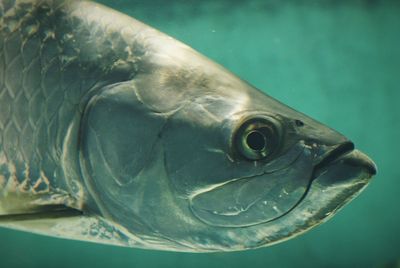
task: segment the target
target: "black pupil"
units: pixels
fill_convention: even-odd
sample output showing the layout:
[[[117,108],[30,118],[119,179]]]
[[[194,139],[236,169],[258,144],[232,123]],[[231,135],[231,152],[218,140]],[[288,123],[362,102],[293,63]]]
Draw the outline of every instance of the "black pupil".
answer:
[[[265,136],[261,133],[258,131],[253,131],[247,135],[246,142],[247,144],[252,150],[259,151],[265,148],[266,144]]]

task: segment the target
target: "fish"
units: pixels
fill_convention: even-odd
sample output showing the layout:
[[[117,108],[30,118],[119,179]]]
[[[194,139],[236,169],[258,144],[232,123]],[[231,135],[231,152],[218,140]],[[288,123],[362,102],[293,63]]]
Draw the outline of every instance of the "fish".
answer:
[[[356,149],[353,142],[340,133],[276,100],[184,44],[137,20],[95,2],[54,0],[0,0],[0,226],[49,236],[128,247],[173,251],[198,252],[239,251],[269,246],[297,236],[324,222],[363,191],[377,172],[377,166],[367,155]]]

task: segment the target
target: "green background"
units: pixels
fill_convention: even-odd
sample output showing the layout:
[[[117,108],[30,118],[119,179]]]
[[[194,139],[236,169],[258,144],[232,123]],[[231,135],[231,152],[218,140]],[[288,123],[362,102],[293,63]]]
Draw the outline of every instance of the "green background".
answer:
[[[280,1],[276,0],[232,1],[168,1],[164,0],[130,1],[102,1],[103,3],[122,11],[188,44],[277,99],[323,122],[346,135],[375,160],[379,168],[379,173],[369,187],[363,193],[328,222],[297,238],[271,247],[243,252],[207,254],[196,254],[165,252],[123,248],[50,238],[0,228],[0,267],[175,267],[395,267],[400,255],[400,172],[399,167],[400,107],[400,1]]]

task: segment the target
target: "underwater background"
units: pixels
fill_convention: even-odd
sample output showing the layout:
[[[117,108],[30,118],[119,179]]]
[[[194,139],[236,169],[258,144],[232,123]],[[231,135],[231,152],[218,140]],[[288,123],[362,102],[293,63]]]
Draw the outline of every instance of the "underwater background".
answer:
[[[58,267],[174,267],[250,267],[400,267],[400,1],[357,0],[293,0],[289,1],[267,0],[238,1],[228,0],[176,0],[110,1],[99,1],[130,15],[184,42],[227,68],[273,97],[339,131],[354,141],[357,147],[369,155],[378,164],[379,172],[368,188],[357,198],[326,223],[299,237],[274,246],[244,252],[199,254],[167,252],[115,247],[84,242],[64,240],[4,229],[0,229],[0,267]]]

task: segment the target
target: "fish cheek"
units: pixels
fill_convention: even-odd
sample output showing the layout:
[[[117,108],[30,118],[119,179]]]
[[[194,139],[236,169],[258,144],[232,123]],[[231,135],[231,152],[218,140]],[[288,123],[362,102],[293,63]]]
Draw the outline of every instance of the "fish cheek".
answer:
[[[217,183],[226,178],[230,178],[229,162],[222,150],[218,151],[218,146],[206,132],[202,128],[193,126],[181,125],[178,123],[172,123],[165,130],[163,137],[163,141],[165,152],[165,162],[167,173],[174,187],[179,194],[188,194],[197,189],[213,183]]]
[[[165,165],[167,174],[177,193],[186,197],[191,195],[196,192],[213,185],[227,182],[235,178],[245,176],[250,176],[260,172],[262,167],[256,168],[245,168],[232,159],[229,153],[229,143],[225,136],[224,130],[221,125],[221,121],[216,120],[214,116],[204,111],[204,106],[197,103],[193,103],[186,106],[171,117],[163,130],[162,139],[165,152]]]
[[[153,146],[159,138],[158,134],[165,121],[162,117],[150,112],[145,106],[138,101],[134,92],[129,84],[120,84],[114,87],[105,89],[98,95],[92,98],[87,107],[81,123],[80,136],[80,163],[83,177],[90,193],[103,209],[112,210],[108,206],[120,209],[129,210],[128,204],[132,203],[130,190],[134,186],[136,177],[147,165],[151,156]]]
[[[286,214],[300,202],[305,195],[309,186],[313,169],[312,166],[312,157],[306,152],[298,156],[295,161],[285,168],[250,177],[244,177],[199,193],[191,199],[190,207],[195,216],[207,224],[212,226],[229,227],[244,227],[269,222]]]

